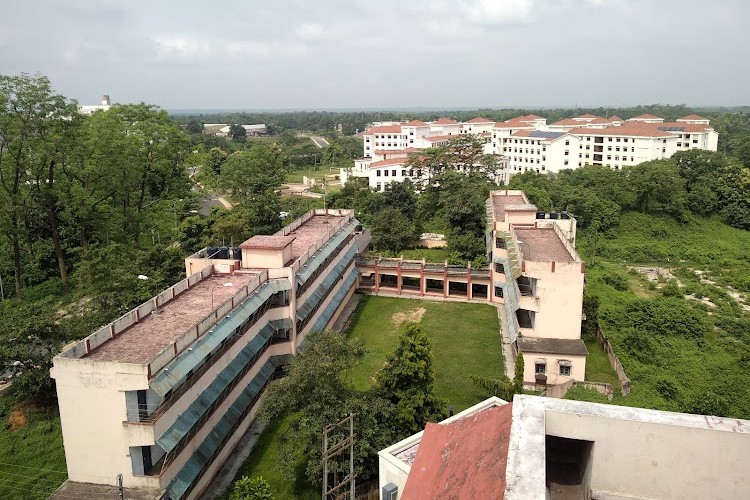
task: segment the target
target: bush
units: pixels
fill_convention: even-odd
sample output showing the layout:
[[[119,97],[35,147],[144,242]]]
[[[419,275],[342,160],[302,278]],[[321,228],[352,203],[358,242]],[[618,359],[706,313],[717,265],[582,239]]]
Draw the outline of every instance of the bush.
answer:
[[[580,385],[576,385],[569,389],[563,399],[598,403],[602,403],[606,404],[610,403],[607,397],[595,390]]]
[[[260,476],[252,479],[247,476],[244,476],[235,482],[230,496],[230,500],[273,500],[274,496],[272,495],[269,483]]]
[[[621,291],[627,291],[629,288],[627,277],[622,274],[618,272],[612,271],[607,271],[601,275],[601,279],[604,283],[608,284],[616,290]]]

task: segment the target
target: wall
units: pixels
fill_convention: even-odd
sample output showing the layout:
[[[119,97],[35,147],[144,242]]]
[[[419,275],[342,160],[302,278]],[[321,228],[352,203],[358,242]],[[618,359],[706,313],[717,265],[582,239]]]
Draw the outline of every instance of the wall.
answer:
[[[277,250],[254,249],[242,248],[242,268],[278,268],[283,267],[285,263],[284,256],[286,249],[282,250],[281,249]],[[291,256],[291,250],[287,253]],[[287,246],[291,248],[291,243]]]
[[[127,442],[127,435],[123,430],[123,423],[126,419],[125,392],[148,388],[147,366],[64,358],[57,356],[50,374],[55,378],[68,474],[71,481],[115,484],[115,475],[123,473],[125,487],[142,486],[158,486],[158,478],[133,478],[129,449],[134,444]]]
[[[746,498],[750,488],[750,434],[741,430],[715,430],[712,418],[615,407],[608,411],[606,407],[596,414],[586,414],[579,411],[546,410],[546,434],[594,442],[591,486],[595,497],[600,493],[639,498],[678,498],[686,500],[712,498]],[[645,419],[637,418],[639,413],[649,418]],[[602,405],[588,404],[589,408]]]
[[[533,337],[575,339],[580,339],[584,276],[581,262],[555,262],[553,272],[551,262],[534,262],[526,260],[525,265],[524,275],[537,279],[537,293],[539,305],[533,332]]]
[[[572,379],[578,381],[583,381],[585,377],[586,356],[573,356],[565,354],[523,353],[524,361],[524,383],[532,386],[535,382],[535,362],[538,360],[546,360],[546,366],[547,384],[552,385],[564,383]],[[559,375],[559,361],[566,360],[571,362],[571,376]]]
[[[597,337],[597,341],[607,355],[610,364],[616,373],[621,385],[621,393],[624,397],[629,394],[631,389],[631,382],[624,369],[611,344],[604,334],[603,331],[599,325],[597,325],[596,333]]]

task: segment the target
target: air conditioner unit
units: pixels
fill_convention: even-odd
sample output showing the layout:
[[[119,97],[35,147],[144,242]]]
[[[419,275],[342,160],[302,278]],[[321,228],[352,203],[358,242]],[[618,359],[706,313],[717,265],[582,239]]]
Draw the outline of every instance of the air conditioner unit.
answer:
[[[389,483],[382,487],[381,496],[381,500],[397,500],[398,496],[398,486],[392,483]]]

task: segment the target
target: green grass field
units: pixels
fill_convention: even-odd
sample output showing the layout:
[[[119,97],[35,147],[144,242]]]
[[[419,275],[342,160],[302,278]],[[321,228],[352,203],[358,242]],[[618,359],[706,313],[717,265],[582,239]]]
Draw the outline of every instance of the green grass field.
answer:
[[[28,403],[18,405],[16,401],[9,396],[3,395],[0,399],[0,414],[3,420],[3,428],[0,434],[0,499],[24,500],[45,499],[67,478],[66,466],[59,418],[56,408],[40,409]]]
[[[375,373],[381,368],[386,358],[397,348],[401,315],[416,320],[423,309],[422,329],[431,339],[436,377],[435,388],[437,395],[446,399],[460,411],[488,397],[469,380],[471,374],[499,378],[504,372],[504,367],[497,311],[494,307],[481,304],[469,304],[453,302],[435,302],[413,299],[364,296],[357,309],[348,332],[351,336],[363,339],[367,349],[365,357],[352,373],[354,386],[363,390],[372,385]]]
[[[398,343],[399,327],[394,319],[408,318],[415,319],[424,311],[421,321],[422,329],[431,338],[436,376],[435,391],[459,411],[486,398],[487,394],[476,388],[468,378],[472,374],[499,378],[504,372],[500,333],[496,308],[487,305],[364,296],[354,314],[348,334],[364,340],[367,350],[365,357],[352,372],[352,381],[356,388],[364,390],[372,385],[374,375],[384,363],[387,355],[394,351]],[[277,500],[318,498],[321,493],[304,479],[304,465],[298,462],[293,465],[295,481],[290,483],[282,472],[289,458],[281,456],[280,447],[283,439],[288,439],[291,416],[281,421],[272,423],[263,431],[258,442],[236,478],[263,476],[270,484]]]
[[[584,342],[589,353],[586,359],[585,381],[608,383],[612,385],[617,393],[620,389],[621,385],[617,376],[610,364],[606,354],[595,339],[585,338]]]

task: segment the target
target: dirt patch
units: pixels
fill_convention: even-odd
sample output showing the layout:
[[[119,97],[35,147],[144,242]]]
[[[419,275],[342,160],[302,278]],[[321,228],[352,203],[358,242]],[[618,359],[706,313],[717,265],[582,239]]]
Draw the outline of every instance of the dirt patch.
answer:
[[[26,420],[25,413],[20,409],[15,409],[9,414],[8,418],[8,422],[10,426],[10,431],[16,431],[26,426],[27,422]]]
[[[714,309],[718,306],[715,304],[707,298],[706,297],[698,298],[697,298],[695,294],[687,294],[689,295],[685,295],[685,299],[692,300],[700,302],[713,309]]]
[[[649,281],[653,283],[657,283],[657,288],[659,288],[660,281],[664,283],[672,279],[676,279],[667,268],[655,267],[643,267],[638,266],[634,267],[628,267],[628,269],[637,271],[638,273],[642,275]],[[682,286],[678,279],[677,281],[678,285]]]
[[[406,322],[419,323],[422,319],[425,313],[426,313],[426,309],[422,307],[418,307],[413,309],[406,312],[401,312],[393,314],[391,319],[392,319],[393,324],[397,326],[401,324]]]

